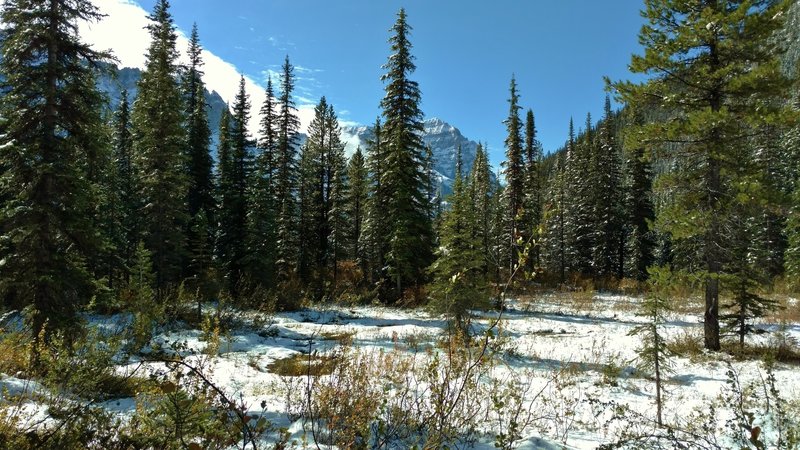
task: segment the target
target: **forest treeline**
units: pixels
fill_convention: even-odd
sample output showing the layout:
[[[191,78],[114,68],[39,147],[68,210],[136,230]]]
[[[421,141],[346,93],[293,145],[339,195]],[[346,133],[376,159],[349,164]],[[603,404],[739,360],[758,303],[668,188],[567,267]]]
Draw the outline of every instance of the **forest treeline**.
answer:
[[[647,75],[645,82],[607,81],[623,108],[614,112],[607,97],[602,119],[595,123],[589,115],[579,132],[571,121],[565,148],[546,156],[537,140],[534,112],[521,106],[519,86],[511,79],[502,184],[493,178],[486,147],[480,146],[472,167],[463,167],[459,156],[452,196],[439,198],[431,151],[422,144],[421,89],[413,79],[412,31],[402,8],[391,31],[390,56],[383,68],[384,96],[373,139],[347,159],[334,106],[320,98],[304,144],[299,146],[299,121],[293,97],[296,79],[288,55],[277,80],[268,80],[265,103],[252,106],[242,77],[237,96],[218,124],[210,124],[204,97],[202,49],[197,26],[192,30],[186,65],[178,64],[177,32],[167,0],[158,0],[149,18],[150,45],[135,99],[125,95],[114,112],[95,84],[99,73],[113,57],[80,41],[77,21],[103,19],[87,0],[10,1],[3,4],[0,118],[1,226],[0,284],[5,308],[25,308],[35,340],[77,331],[79,311],[136,311],[141,302],[160,304],[169,313],[184,307],[178,300],[191,297],[196,305],[223,298],[251,307],[296,308],[307,303],[342,299],[404,305],[428,302],[466,332],[471,308],[486,306],[499,290],[587,286],[615,289],[623,279],[643,289],[654,266],[676,274],[675,279],[704,293],[707,349],[720,349],[721,322],[742,337],[752,330],[752,321],[775,304],[763,294],[768,286],[791,284],[800,274],[800,204],[797,72],[785,70],[787,28],[799,10],[795,1],[645,1],[644,54],[632,56],[631,71]],[[218,147],[211,149],[212,127],[219,129]],[[251,116],[258,115],[259,130],[248,129]]]

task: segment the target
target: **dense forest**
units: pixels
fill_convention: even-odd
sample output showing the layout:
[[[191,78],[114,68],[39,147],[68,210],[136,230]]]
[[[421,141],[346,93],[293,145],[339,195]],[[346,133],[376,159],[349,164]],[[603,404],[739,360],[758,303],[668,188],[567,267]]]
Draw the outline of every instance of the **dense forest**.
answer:
[[[150,45],[135,97],[124,92],[114,107],[97,83],[114,68],[114,57],[82,42],[77,23],[103,19],[89,0],[7,0],[3,4],[0,73],[0,290],[2,301],[0,372],[51,388],[38,402],[61,401],[48,410],[58,425],[21,430],[17,410],[0,407],[0,448],[289,448],[288,431],[252,414],[199,367],[155,344],[155,336],[176,323],[202,330],[205,341],[217,343],[234,327],[230,314],[290,314],[338,305],[364,305],[401,310],[420,309],[444,319],[442,353],[427,364],[431,414],[422,424],[404,425],[365,390],[361,404],[331,413],[312,401],[312,383],[295,385],[294,391],[309,393],[299,415],[314,424],[316,410],[336,448],[461,448],[477,423],[452,413],[484,383],[483,359],[499,349],[504,314],[515,314],[510,300],[541,296],[615,293],[637,299],[640,369],[655,378],[658,414],[650,431],[620,435],[601,444],[626,448],[727,448],[798,448],[797,404],[781,400],[774,376],[762,389],[775,404],[775,440],[743,406],[726,423],[733,440],[715,440],[662,418],[662,380],[677,355],[663,331],[685,298],[700,301],[692,313],[703,329],[697,352],[797,366],[800,353],[784,322],[777,332],[763,325],[777,315],[796,317],[797,302],[786,302],[800,291],[800,125],[799,2],[770,0],[645,0],[640,54],[631,56],[630,71],[646,76],[641,83],[608,79],[603,117],[566,125],[565,146],[547,155],[538,140],[534,109],[523,106],[524,87],[509,79],[504,163],[492,168],[486,146],[479,145],[470,168],[464,165],[458,148],[452,192],[444,195],[434,175],[432,150],[423,143],[422,89],[414,79],[412,29],[402,8],[389,32],[389,57],[382,68],[384,93],[369,143],[347,158],[336,108],[322,96],[308,130],[301,130],[294,97],[296,77],[288,55],[277,79],[267,82],[265,103],[252,105],[242,76],[235,101],[222,111],[219,123],[210,123],[199,29],[192,28],[189,48],[176,48],[177,32],[168,0],[158,0],[149,18]],[[515,384],[485,394],[502,426],[492,431],[496,448],[513,448],[533,419],[508,418]],[[149,395],[134,420],[121,424],[92,396],[99,392],[126,398]],[[115,368],[127,361],[158,363],[161,371],[146,377],[121,377]],[[316,356],[310,339],[307,364],[292,376],[312,380],[331,358]],[[784,333],[785,344],[777,354],[752,343],[764,332]],[[97,326],[100,317],[125,317],[126,325],[110,335]],[[322,372],[355,382],[358,374],[338,367]],[[642,421],[621,408],[613,420]],[[747,396],[732,370],[731,385]],[[260,129],[247,129],[255,115]],[[313,435],[316,449],[326,440]],[[177,63],[183,51],[189,64]]]

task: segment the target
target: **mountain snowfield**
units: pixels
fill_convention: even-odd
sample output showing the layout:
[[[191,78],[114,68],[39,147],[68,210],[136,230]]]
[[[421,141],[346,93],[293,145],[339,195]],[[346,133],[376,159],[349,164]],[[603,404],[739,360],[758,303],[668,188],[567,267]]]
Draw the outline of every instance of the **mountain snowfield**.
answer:
[[[478,143],[463,136],[459,129],[436,117],[426,119],[423,124],[424,128],[422,136],[424,144],[431,147],[434,159],[434,174],[445,196],[452,191],[452,183],[455,177],[457,149],[461,148],[463,169],[465,173],[469,171],[476,156]],[[358,147],[365,151],[369,140],[374,139],[374,134],[372,126],[342,126],[342,138],[346,145],[345,152],[348,157],[353,154]]]

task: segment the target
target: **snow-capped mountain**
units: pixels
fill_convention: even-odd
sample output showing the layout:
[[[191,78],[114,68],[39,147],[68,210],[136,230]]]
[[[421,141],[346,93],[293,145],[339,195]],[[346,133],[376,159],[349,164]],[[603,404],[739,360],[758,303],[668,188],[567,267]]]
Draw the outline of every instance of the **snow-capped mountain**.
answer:
[[[424,121],[423,141],[425,145],[429,145],[433,151],[435,176],[437,178],[443,194],[448,195],[452,190],[452,182],[455,176],[456,154],[458,146],[461,146],[464,173],[468,172],[475,158],[478,143],[465,137],[457,128],[438,118],[431,118]],[[114,75],[101,77],[98,81],[98,86],[109,96],[111,109],[117,109],[123,89],[128,91],[130,101],[134,101],[137,90],[136,84],[142,74],[139,69],[127,67],[110,71]],[[367,147],[367,141],[375,137],[371,126],[344,126],[342,130],[342,138],[346,145],[345,152],[349,158],[359,146],[365,151]],[[216,145],[219,120],[226,103],[216,91],[206,92],[206,101],[209,107],[209,122],[212,132],[212,152],[216,152]],[[300,134],[300,144],[306,141],[306,135]]]
[[[457,147],[461,146],[463,168],[464,172],[468,172],[472,165],[476,155],[478,143],[465,137],[457,128],[438,118],[430,118],[424,121],[423,142],[431,147],[434,158],[434,169],[444,194],[450,193],[452,189],[452,182],[455,176],[456,157]],[[350,126],[342,128],[342,138],[346,144],[346,155],[351,155],[360,146],[363,152],[367,146],[367,141],[374,138],[373,128],[369,126]]]
[[[137,83],[143,73],[140,69],[127,67],[119,68],[112,66],[109,71],[110,73],[99,78],[97,83],[100,90],[108,96],[112,110],[116,110],[121,100],[123,90],[127,90],[129,101],[132,103],[135,99],[137,92]],[[212,131],[212,139],[213,143],[212,148],[215,151],[220,120],[222,112],[227,105],[218,92],[205,90],[205,100],[208,107],[208,114],[209,124]]]

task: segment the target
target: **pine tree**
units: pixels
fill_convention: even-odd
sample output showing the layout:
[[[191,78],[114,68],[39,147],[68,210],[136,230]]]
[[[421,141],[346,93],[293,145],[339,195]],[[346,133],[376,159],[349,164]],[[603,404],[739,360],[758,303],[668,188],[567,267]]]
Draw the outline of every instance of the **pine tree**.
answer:
[[[346,258],[348,247],[347,239],[351,224],[347,209],[347,202],[349,187],[346,168],[346,159],[344,154],[345,144],[340,140],[341,130],[333,105],[329,105],[326,117],[328,137],[328,161],[326,169],[327,173],[326,206],[328,210],[327,216],[329,232],[328,236],[330,257],[329,264],[332,276],[333,289],[337,287],[339,275],[338,269],[340,261]]]
[[[250,257],[246,266],[249,280],[265,285],[272,285],[275,279],[275,262],[277,249],[275,243],[277,232],[275,198],[275,167],[277,143],[277,120],[275,98],[271,77],[267,83],[264,103],[261,108],[260,138],[258,144],[250,185],[248,222],[249,252]]]
[[[626,263],[626,272],[630,277],[639,281],[645,281],[648,276],[648,268],[655,262],[654,253],[656,244],[654,234],[650,227],[655,218],[655,213],[652,198],[652,171],[649,160],[646,156],[643,148],[637,147],[627,151],[628,158],[626,165],[630,182],[626,197],[627,220],[630,226],[630,232],[627,238]],[[634,123],[638,125],[638,113]]]
[[[187,164],[188,186],[187,202],[189,221],[187,240],[190,258],[187,275],[199,278],[198,283],[208,278],[208,272],[212,264],[211,257],[212,250],[210,245],[213,241],[213,227],[215,210],[214,191],[212,172],[213,161],[210,152],[210,143],[211,133],[208,121],[207,105],[205,101],[205,88],[203,79],[201,49],[196,23],[192,29],[188,52],[189,66],[182,76],[181,88],[185,104],[185,110],[187,142],[186,160]]]
[[[800,288],[800,123],[785,131],[781,139],[781,147],[786,150],[787,172],[794,175],[789,176],[786,186],[788,192],[784,215],[786,216],[784,233],[786,237],[786,248],[784,256],[786,274],[793,288]],[[800,109],[800,97],[796,93],[792,108],[797,113]],[[800,65],[797,72],[800,73]],[[800,79],[797,75],[795,79]]]
[[[405,286],[418,285],[425,275],[425,270],[432,260],[432,227],[425,190],[427,181],[424,166],[424,148],[421,137],[423,129],[422,114],[419,105],[421,98],[418,83],[409,79],[409,75],[415,70],[409,37],[411,27],[407,24],[405,9],[400,9],[397,20],[391,30],[393,34],[389,41],[392,53],[384,67],[386,71],[382,78],[386,82],[385,95],[381,102],[382,113],[384,118],[383,137],[386,158],[380,186],[385,192],[389,245],[389,250],[386,256],[387,274],[392,280],[395,288],[394,297],[399,299]]]
[[[0,100],[0,139],[2,218],[0,229],[4,232],[1,249],[0,285],[6,302],[21,306],[29,306],[34,343],[43,335],[47,340],[53,330],[73,331],[77,325],[76,310],[90,299],[94,289],[92,277],[87,267],[88,259],[97,255],[101,244],[94,213],[98,200],[94,197],[95,189],[89,173],[97,152],[103,151],[101,111],[103,99],[96,89],[94,75],[99,63],[109,56],[94,50],[78,38],[78,21],[97,21],[101,16],[91,2],[70,0],[26,1],[5,1],[0,15],[4,24],[0,66],[3,96]],[[33,364],[38,364],[35,344],[31,356]]]
[[[119,241],[116,247],[121,261],[125,268],[123,272],[127,280],[128,268],[133,267],[136,246],[139,241],[139,225],[138,212],[141,207],[137,194],[137,175],[134,170],[133,159],[133,146],[130,119],[130,109],[127,90],[123,90],[119,107],[114,116],[113,131],[113,156],[116,166],[116,199],[119,203],[117,210],[119,224],[121,228]]]
[[[540,264],[540,226],[542,211],[542,196],[541,167],[542,152],[541,145],[537,140],[535,122],[533,111],[529,109],[526,114],[524,151],[525,157],[525,176],[524,201],[526,239],[531,241],[531,249],[529,257],[529,270],[534,271]]]
[[[431,306],[434,311],[444,314],[449,319],[454,330],[465,335],[469,335],[469,310],[487,305],[487,286],[480,251],[480,242],[473,236],[471,224],[475,222],[475,211],[470,202],[469,192],[462,175],[461,147],[457,151],[454,191],[450,198],[451,208],[444,213],[441,235],[441,241],[436,260],[430,269],[434,279],[431,292]]]
[[[567,251],[570,270],[588,276],[594,276],[593,263],[594,234],[596,225],[595,220],[595,206],[592,198],[595,172],[592,167],[595,150],[594,135],[591,114],[587,113],[585,128],[582,135],[575,138],[570,138],[570,145],[567,150],[566,171],[566,225],[568,236]]]
[[[467,187],[470,198],[469,206],[475,211],[474,218],[471,224],[471,235],[479,244],[481,259],[481,270],[484,277],[490,276],[490,270],[494,265],[492,258],[492,238],[491,233],[493,188],[491,178],[491,168],[488,160],[488,156],[482,144],[478,144],[474,161],[467,182]]]
[[[142,226],[142,238],[153,259],[153,268],[156,275],[156,287],[159,298],[163,297],[166,289],[180,281],[186,253],[186,229],[188,222],[186,199],[188,188],[188,178],[185,172],[185,155],[186,135],[184,127],[184,104],[176,77],[177,69],[176,32],[167,0],[159,0],[149,18],[151,22],[148,26],[151,42],[146,57],[145,69],[138,84],[138,95],[134,104],[132,116],[135,162],[136,170],[140,175],[138,195],[143,205],[140,215]]]
[[[237,299],[241,289],[241,284],[251,280],[244,280],[246,265],[249,256],[248,251],[248,224],[247,220],[248,208],[248,182],[251,172],[251,163],[250,152],[251,140],[247,127],[250,106],[249,97],[246,92],[244,77],[242,76],[239,83],[239,88],[234,102],[228,137],[230,148],[229,158],[225,162],[228,170],[224,172],[226,178],[222,181],[225,185],[222,202],[224,222],[219,226],[224,229],[225,237],[224,242],[226,247],[224,251],[225,257],[222,261],[228,288],[233,298]]]
[[[360,266],[365,275],[367,270],[367,254],[362,235],[366,218],[366,206],[368,199],[369,178],[365,159],[359,146],[348,162],[347,173],[349,188],[346,195],[347,213],[351,223],[349,237],[349,254]]]
[[[624,101],[637,108],[661,107],[682,120],[656,121],[639,128],[637,140],[649,149],[666,142],[682,144],[676,150],[688,164],[680,174],[672,174],[672,179],[681,189],[673,189],[672,201],[657,220],[657,226],[674,237],[673,244],[698,241],[700,254],[695,257],[705,265],[701,274],[705,280],[705,347],[712,350],[720,350],[719,308],[720,276],[725,273],[725,264],[730,242],[726,232],[731,214],[730,204],[731,186],[737,182],[734,154],[748,134],[741,131],[744,123],[756,131],[767,121],[774,122],[780,119],[785,107],[770,100],[786,90],[787,83],[781,72],[776,54],[768,44],[768,39],[782,26],[781,13],[789,3],[766,0],[728,2],[648,0],[643,14],[648,22],[639,34],[646,53],[632,57],[631,71],[651,75],[649,81],[641,83],[618,82],[613,85]]]
[[[222,110],[218,132],[218,137],[217,157],[218,161],[217,172],[217,202],[218,206],[217,217],[219,221],[215,245],[215,251],[226,286],[229,290],[236,281],[230,280],[231,268],[229,263],[235,259],[234,249],[237,244],[235,230],[226,224],[235,222],[236,211],[234,174],[235,170],[233,158],[231,135],[231,125],[232,119],[228,106]]]
[[[624,242],[624,231],[621,163],[615,137],[615,121],[611,108],[610,98],[606,96],[603,119],[600,125],[597,137],[598,141],[591,168],[593,173],[591,189],[594,215],[593,219],[594,225],[592,242],[593,246],[593,260],[594,274],[602,276],[615,276],[620,280],[623,276],[623,261],[619,251]]]
[[[670,359],[673,355],[667,346],[662,329],[668,320],[669,306],[668,295],[669,289],[672,284],[671,279],[672,275],[668,269],[662,268],[654,268],[651,273],[651,294],[642,302],[640,315],[648,319],[648,322],[634,327],[628,335],[642,335],[642,345],[637,349],[639,370],[653,373],[656,390],[656,416],[658,425],[663,426],[662,414],[663,404],[663,375],[672,371]]]
[[[385,169],[386,149],[382,137],[382,126],[379,118],[373,127],[374,139],[368,140],[367,145],[368,197],[365,210],[365,221],[361,239],[367,261],[369,279],[370,283],[381,283],[385,276],[385,255],[388,251],[387,195],[382,180]]]
[[[512,274],[516,267],[524,236],[521,229],[524,225],[520,222],[524,204],[525,188],[526,181],[521,130],[522,124],[519,114],[519,97],[515,79],[512,75],[510,87],[509,108],[509,114],[504,122],[507,130],[507,136],[505,140],[506,156],[503,173],[507,184],[505,189],[505,193],[507,230],[506,234],[509,270]]]
[[[549,187],[543,207],[542,224],[544,235],[542,245],[544,265],[550,273],[557,274],[562,285],[566,280],[566,272],[568,268],[568,236],[566,227],[567,223],[567,190],[566,169],[567,151],[562,151],[557,155],[555,165],[550,175],[548,183]],[[567,150],[572,145],[567,143]],[[572,139],[572,132],[570,132],[570,139]]]
[[[276,268],[278,276],[282,279],[286,279],[295,268],[297,261],[297,237],[296,233],[297,217],[297,208],[295,196],[297,192],[296,158],[299,123],[292,94],[295,81],[292,67],[287,56],[282,67],[280,96],[278,97],[277,140],[275,155],[275,180],[273,184],[275,192],[275,209],[277,216],[277,247]]]

